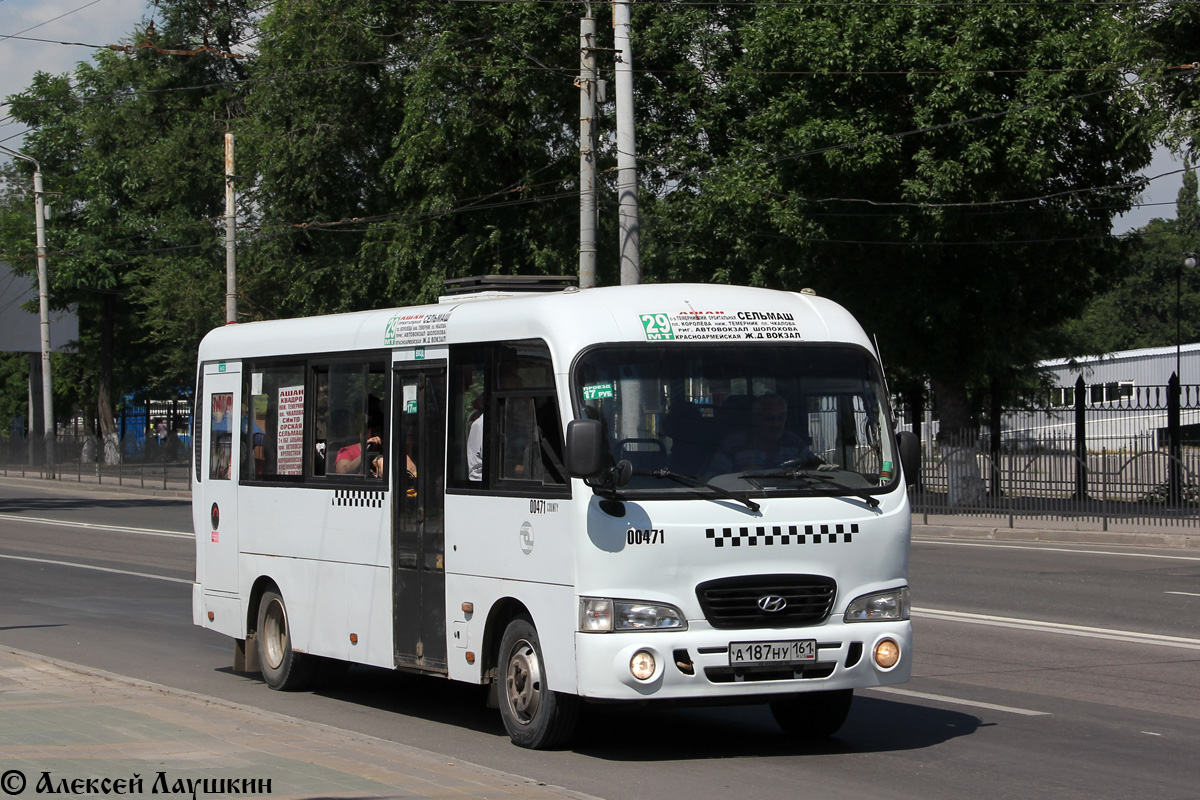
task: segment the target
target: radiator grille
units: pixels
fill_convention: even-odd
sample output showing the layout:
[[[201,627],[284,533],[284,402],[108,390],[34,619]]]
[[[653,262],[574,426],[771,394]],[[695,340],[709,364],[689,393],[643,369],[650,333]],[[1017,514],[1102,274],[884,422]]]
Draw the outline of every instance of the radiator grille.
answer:
[[[836,581],[829,577],[812,575],[782,574],[718,579],[699,584],[696,591],[702,609],[706,618],[714,628],[764,628],[801,626],[818,624],[828,618],[836,593]],[[787,603],[777,611],[765,611],[762,605],[770,607],[779,603],[759,603],[767,597],[781,598]]]

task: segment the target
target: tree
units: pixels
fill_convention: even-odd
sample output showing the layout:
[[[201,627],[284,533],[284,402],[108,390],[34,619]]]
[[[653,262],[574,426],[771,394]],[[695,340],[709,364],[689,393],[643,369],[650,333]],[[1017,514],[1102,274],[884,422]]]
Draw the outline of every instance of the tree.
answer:
[[[218,318],[212,312],[224,305],[213,270],[219,239],[211,218],[218,215],[223,198],[222,137],[226,119],[237,113],[238,100],[230,87],[241,71],[235,61],[205,52],[190,57],[159,53],[164,42],[176,49],[209,47],[224,53],[243,33],[244,6],[234,3],[206,6],[204,13],[183,3],[159,5],[162,21],[130,37],[131,54],[100,50],[91,64],[79,64],[72,76],[37,73],[30,89],[9,99],[12,116],[30,128],[23,149],[41,163],[48,190],[62,191],[50,236],[51,292],[55,306],[75,305],[79,316],[82,379],[91,387],[101,434],[115,442],[115,406],[129,391],[175,391],[192,381],[196,343]],[[18,191],[0,221],[0,246],[12,265],[29,273],[34,266],[21,247],[28,221],[15,212],[28,201]],[[11,164],[9,187],[25,182],[13,180],[25,167]],[[108,458],[116,458],[116,447],[108,447]]]
[[[743,19],[737,39],[745,55],[713,78],[712,100],[736,104],[719,139],[728,144],[669,169],[664,185],[676,184],[655,207],[654,232],[673,245],[657,250],[651,274],[676,278],[718,279],[796,289],[807,285],[842,302],[877,332],[894,365],[934,380],[944,431],[971,429],[971,388],[986,386],[991,376],[1035,359],[1045,338],[1124,262],[1125,244],[1110,233],[1113,215],[1129,208],[1138,187],[1121,186],[1149,161],[1158,121],[1125,77],[1138,35],[1129,19],[1086,5],[960,5],[867,3],[850,5],[766,4]],[[667,153],[663,142],[645,148]]]
[[[1200,202],[1197,197],[1197,178],[1194,170],[1188,169],[1178,196],[1176,219],[1154,219],[1136,234],[1136,248],[1130,254],[1127,269],[1112,288],[1096,296],[1080,317],[1064,323],[1063,332],[1068,345],[1065,352],[1075,355],[1092,355],[1137,348],[1170,346],[1176,344],[1177,326],[1182,342],[1200,341],[1200,271],[1182,269],[1184,254],[1200,249],[1197,222],[1200,218]],[[1178,307],[1175,291],[1178,277],[1181,291]]]
[[[577,242],[576,141],[577,10],[557,4],[469,4],[359,0],[350,4],[307,0],[275,7],[264,21],[257,82],[248,102],[247,133],[258,183],[251,197],[261,219],[248,256],[246,299],[255,314],[319,313],[432,301],[441,293],[443,278],[490,272],[562,272],[572,269]]]

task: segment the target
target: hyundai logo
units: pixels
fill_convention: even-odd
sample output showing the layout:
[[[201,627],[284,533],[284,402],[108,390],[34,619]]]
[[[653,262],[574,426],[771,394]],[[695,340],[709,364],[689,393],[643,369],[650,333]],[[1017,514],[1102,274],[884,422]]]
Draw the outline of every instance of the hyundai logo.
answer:
[[[763,611],[769,613],[774,613],[782,611],[787,605],[787,601],[784,597],[777,595],[766,595],[761,597],[757,601],[757,606]]]

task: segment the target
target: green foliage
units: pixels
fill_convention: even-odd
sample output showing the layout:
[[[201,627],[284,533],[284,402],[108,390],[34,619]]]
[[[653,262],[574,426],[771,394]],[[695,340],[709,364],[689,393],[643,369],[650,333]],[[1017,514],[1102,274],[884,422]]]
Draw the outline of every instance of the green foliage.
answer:
[[[1170,346],[1179,341],[1186,343],[1200,341],[1200,269],[1183,269],[1184,254],[1195,253],[1200,246],[1200,202],[1197,198],[1197,179],[1194,171],[1188,171],[1179,194],[1176,220],[1155,219],[1137,233],[1126,269],[1112,287],[1095,297],[1082,315],[1064,324],[1068,352],[1075,355],[1099,354],[1137,348]]]
[[[1122,184],[1149,162],[1158,121],[1127,81],[1128,54],[1139,45],[1139,31],[1119,17],[1079,4],[905,4],[880,2],[853,5],[767,4],[742,18],[735,40],[744,53],[726,74],[731,90],[716,84],[707,101],[735,105],[721,139],[731,143],[666,171],[667,191],[653,210],[653,274],[675,279],[724,280],[793,289],[809,286],[847,306],[879,335],[890,366],[912,376],[929,376],[957,395],[1040,355],[1060,320],[1080,311],[1089,295],[1122,267],[1125,245],[1110,234],[1113,215],[1130,207],[1136,188],[1098,192],[1092,188]],[[645,146],[670,158],[666,141]],[[967,424],[956,415],[942,425]]]
[[[1177,2],[1131,9],[1075,3],[999,4],[634,3],[633,36],[645,280],[743,283],[795,290],[808,286],[843,303],[877,333],[890,370],[916,383],[931,376],[957,409],[971,409],[967,394],[1046,354],[1069,334],[1059,323],[1082,312],[1091,294],[1111,286],[1156,235],[1128,241],[1111,236],[1112,216],[1129,208],[1139,189],[1128,185],[1172,120],[1189,119],[1196,106],[1192,81],[1164,65],[1194,49],[1196,4]],[[251,10],[243,3],[158,2],[155,44],[228,50],[249,42],[258,55],[250,60],[105,52],[69,77],[41,75],[11,106],[15,117],[33,129],[25,143],[64,198],[52,241],[56,303],[79,303],[82,320],[80,385],[166,389],[190,380],[196,342],[223,318],[222,133],[236,132],[239,206],[238,289],[242,320],[327,313],[433,300],[444,278],[481,273],[569,273],[578,261],[578,7],[561,3],[450,3],[439,0],[303,0]],[[600,281],[616,281],[612,90],[601,112]],[[0,256],[28,269],[28,214],[0,212]],[[599,64],[611,86],[610,32],[600,23]],[[18,164],[8,174],[28,182]]]
[[[60,192],[48,238],[53,306],[75,306],[80,319],[80,381],[98,405],[102,429],[110,429],[112,405],[128,392],[145,390],[159,395],[193,379],[195,348],[201,336],[221,318],[213,313],[224,301],[213,280],[221,246],[209,219],[220,213],[223,197],[223,135],[227,116],[239,113],[236,94],[222,85],[239,77],[238,65],[209,54],[183,59],[145,47],[131,55],[101,50],[91,64],[79,64],[72,76],[37,75],[30,89],[10,99],[12,117],[30,127],[23,150],[41,163],[47,190]],[[31,272],[27,216],[17,212],[31,202],[22,190],[0,220],[0,253],[20,270]],[[177,8],[167,10],[152,43],[163,47],[198,46],[199,32],[185,28],[201,21]],[[228,14],[238,4],[226,4],[204,21],[205,33],[221,48],[238,38]],[[21,161],[10,174],[9,186],[28,185],[28,165]],[[147,41],[141,32],[130,38],[134,45]]]
[[[25,354],[13,353],[0,353],[0,437],[9,436],[11,423],[14,417],[27,418],[28,380],[28,359]]]

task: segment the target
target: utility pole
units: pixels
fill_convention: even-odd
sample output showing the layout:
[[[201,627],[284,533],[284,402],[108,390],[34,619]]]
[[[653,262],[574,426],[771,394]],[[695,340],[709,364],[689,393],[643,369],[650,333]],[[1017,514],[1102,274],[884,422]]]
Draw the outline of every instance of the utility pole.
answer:
[[[42,398],[47,474],[49,478],[55,477],[55,447],[56,429],[53,406],[53,386],[51,366],[51,341],[50,337],[48,271],[45,232],[45,212],[42,176],[39,163],[33,158],[7,148],[2,148],[9,154],[30,162],[34,165],[33,181],[35,200],[35,219],[37,258],[37,272],[39,299]]]
[[[53,386],[51,366],[51,345],[48,300],[49,295],[48,280],[48,269],[45,233],[45,213],[42,176],[39,165],[35,162],[34,181],[37,254],[37,269],[39,292],[39,317],[42,371],[43,414],[46,440],[47,478],[55,477],[55,453],[56,429],[53,406]]]
[[[589,2],[586,7],[586,16],[581,19],[580,36],[580,76],[578,82],[580,90],[580,234],[579,257],[579,284],[581,289],[594,288],[596,284],[596,231],[597,223],[595,137],[595,119],[597,95],[599,87],[597,80],[595,50],[595,39],[596,27]]]
[[[612,6],[615,50],[616,54],[615,77],[615,93],[617,130],[620,249],[620,285],[639,284],[641,277],[639,242],[638,194],[636,161],[636,147],[633,111],[633,61],[629,38],[631,23],[631,0],[613,0]]]
[[[236,235],[234,173],[234,134],[227,131],[225,138],[226,211],[225,216],[226,234],[225,238],[226,258],[226,324],[237,323],[236,268]]]

